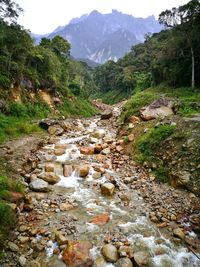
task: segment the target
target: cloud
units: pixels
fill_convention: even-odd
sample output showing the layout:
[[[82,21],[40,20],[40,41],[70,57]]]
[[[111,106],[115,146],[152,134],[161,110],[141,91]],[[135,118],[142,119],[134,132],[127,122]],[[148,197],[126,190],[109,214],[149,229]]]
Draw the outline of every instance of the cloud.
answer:
[[[166,1],[162,0],[108,0],[59,0],[55,1],[49,0],[16,0],[24,10],[24,14],[20,16],[19,23],[23,25],[26,29],[30,29],[32,32],[41,34],[51,32],[58,26],[67,24],[72,18],[81,16],[82,14],[89,13],[93,10],[97,10],[102,13],[106,13],[111,12],[112,9],[117,9],[117,10],[127,14],[131,14],[136,17],[146,17],[150,15],[158,16],[160,12],[168,8],[181,5],[189,2],[185,0],[170,0]]]

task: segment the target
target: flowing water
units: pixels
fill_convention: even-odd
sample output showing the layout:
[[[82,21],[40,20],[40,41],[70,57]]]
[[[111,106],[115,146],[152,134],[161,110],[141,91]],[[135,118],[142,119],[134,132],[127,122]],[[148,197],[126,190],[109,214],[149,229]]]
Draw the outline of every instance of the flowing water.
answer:
[[[93,155],[83,156],[80,152],[79,146],[84,144],[92,146],[89,140],[94,131],[98,131],[102,137],[95,141],[98,143],[103,143],[103,136],[116,139],[116,129],[107,123],[104,124],[97,118],[85,120],[77,120],[77,129],[72,129],[66,134],[62,136],[57,140],[57,144],[67,144],[65,154],[56,158],[56,172],[61,178],[59,182],[52,186],[51,199],[59,197],[65,197],[77,205],[67,212],[68,217],[76,218],[76,230],[73,235],[69,235],[69,239],[88,240],[94,245],[91,253],[94,260],[99,257],[105,236],[115,234],[125,237],[134,248],[134,251],[147,251],[150,256],[149,266],[166,267],[199,267],[200,263],[195,255],[189,251],[186,247],[172,243],[169,236],[164,230],[160,231],[148,218],[148,208],[141,196],[122,182],[123,173],[117,173],[113,170],[109,157],[106,161],[108,167],[104,175],[97,179],[93,179],[94,169],[94,165],[104,165]],[[125,206],[116,193],[111,197],[106,197],[101,194],[100,188],[100,184],[106,181],[110,176],[114,177],[120,192],[126,192],[130,199],[129,204]],[[68,177],[63,177],[63,163],[72,164],[87,164],[90,166],[89,175],[85,178],[78,177],[75,171]],[[58,222],[62,220],[66,212],[62,212],[58,210],[57,213],[52,214],[44,222],[45,226],[48,222],[49,231],[56,227]],[[107,224],[99,226],[91,223],[91,219],[97,214],[108,214],[110,219]],[[46,261],[50,261],[53,251],[57,244],[49,241],[46,250]],[[55,144],[45,146],[43,153],[54,151]],[[108,263],[102,267],[109,267],[114,266],[114,264]],[[157,252],[162,250],[162,254]]]

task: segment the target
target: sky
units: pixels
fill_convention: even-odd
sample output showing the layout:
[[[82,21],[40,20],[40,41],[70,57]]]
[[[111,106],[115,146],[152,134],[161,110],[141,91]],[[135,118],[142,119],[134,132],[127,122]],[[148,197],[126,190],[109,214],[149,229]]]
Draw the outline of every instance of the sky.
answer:
[[[174,7],[185,4],[190,0],[55,0],[16,0],[17,3],[24,9],[24,13],[20,15],[18,22],[33,33],[40,34],[50,33],[59,26],[67,25],[72,18],[79,17],[83,14],[88,14],[95,9],[104,14],[109,13],[114,9],[118,9],[117,10],[127,14],[130,14],[136,17],[146,17],[151,15],[155,15],[156,19],[160,13],[165,10]]]

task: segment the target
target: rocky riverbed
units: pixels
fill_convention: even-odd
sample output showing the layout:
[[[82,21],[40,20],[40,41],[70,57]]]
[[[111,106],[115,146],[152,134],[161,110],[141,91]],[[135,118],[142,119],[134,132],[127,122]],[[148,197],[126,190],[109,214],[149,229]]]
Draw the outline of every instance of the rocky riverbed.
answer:
[[[163,267],[200,267],[199,254],[199,241],[198,237],[200,226],[199,199],[193,194],[174,189],[168,185],[156,183],[155,177],[147,175],[144,169],[137,166],[132,158],[124,153],[123,140],[117,139],[117,126],[116,121],[119,114],[119,107],[115,107],[112,112],[106,112],[101,116],[88,119],[65,120],[61,122],[43,122],[50,134],[26,159],[22,166],[18,169],[27,188],[27,194],[24,200],[17,206],[13,203],[13,209],[17,209],[19,224],[5,246],[5,257],[2,263],[3,267],[19,266],[34,267],[62,267],[66,266],[73,267],[83,266],[110,267],[152,266]]]

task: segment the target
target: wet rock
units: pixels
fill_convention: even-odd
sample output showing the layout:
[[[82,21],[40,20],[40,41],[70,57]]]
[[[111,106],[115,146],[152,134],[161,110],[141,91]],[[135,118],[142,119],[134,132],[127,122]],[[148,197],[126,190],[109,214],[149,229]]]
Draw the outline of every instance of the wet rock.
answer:
[[[63,175],[66,177],[72,176],[71,175],[73,171],[73,166],[71,165],[64,165],[63,170]]]
[[[173,232],[174,236],[175,236],[183,240],[185,239],[185,235],[183,231],[179,228],[177,228],[173,230]]]
[[[65,149],[63,148],[58,148],[54,150],[54,154],[57,156],[61,156],[61,155],[65,154]]]
[[[54,172],[54,164],[48,163],[46,164],[45,165],[45,172]]]
[[[84,178],[85,177],[88,175],[89,171],[89,166],[87,165],[83,165],[79,166],[73,166],[75,167],[75,171],[77,172],[79,176]]]
[[[73,205],[72,205],[68,203],[61,203],[60,206],[60,210],[63,211],[67,211],[73,209]]]
[[[115,186],[111,183],[105,183],[101,185],[101,193],[106,196],[112,196],[114,192]]]
[[[103,120],[110,119],[113,115],[113,114],[111,110],[107,110],[101,113],[101,120]]]
[[[101,177],[101,173],[99,172],[94,172],[92,177],[95,179],[100,179]]]
[[[91,220],[91,223],[98,225],[105,225],[110,219],[108,214],[100,214],[96,216]]]
[[[147,252],[143,251],[138,251],[140,252],[137,252],[133,254],[134,258],[134,260],[139,267],[142,266],[147,266],[149,261],[149,254]]]
[[[27,260],[24,256],[20,256],[18,261],[21,267],[22,265],[22,267],[25,266],[26,266]]]
[[[18,252],[19,251],[19,247],[14,243],[12,242],[8,242],[8,248],[13,252]]]
[[[59,125],[51,125],[53,126],[49,126],[48,130],[49,134],[59,136],[63,134],[64,133],[64,129]]]
[[[105,136],[105,130],[101,129],[100,130],[96,130],[96,131],[92,133],[92,136],[96,138],[101,139]]]
[[[157,118],[163,118],[167,116],[173,115],[172,104],[172,102],[166,99],[162,99],[164,98],[157,100],[153,102],[153,103],[146,107],[143,107],[140,111],[140,112],[142,119],[146,121]]]
[[[55,234],[55,238],[57,242],[59,245],[63,245],[67,244],[68,240],[67,239],[62,232],[58,231],[56,231]]]
[[[95,151],[94,152],[94,147],[81,147],[80,150],[81,154],[88,155],[93,155]]]
[[[29,184],[29,188],[34,191],[39,192],[48,192],[49,190],[48,183],[41,179],[38,178],[36,179],[30,182],[32,183]]]
[[[38,177],[51,184],[54,184],[60,181],[60,177],[58,176],[53,172],[46,172],[44,173],[43,173],[39,175],[38,176]]]
[[[115,266],[118,267],[133,267],[133,265],[132,261],[128,258],[121,258],[116,262]]]
[[[107,244],[103,246],[101,250],[102,255],[103,255],[106,260],[106,261],[111,262],[113,263],[117,261],[119,257],[118,252],[116,247],[111,244]]]
[[[90,137],[89,140],[90,143],[93,144],[97,143],[98,142],[98,138],[92,137]]]
[[[67,247],[65,249],[63,253],[63,261],[70,267],[81,267],[79,266],[89,267],[93,266],[93,261],[90,255],[90,249],[92,248],[92,244],[90,242],[86,241],[68,241]]]
[[[100,153],[102,150],[103,149],[101,145],[99,144],[100,145],[95,145],[94,149],[95,151],[95,153]]]

